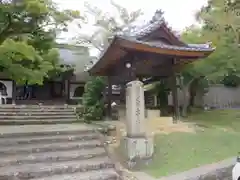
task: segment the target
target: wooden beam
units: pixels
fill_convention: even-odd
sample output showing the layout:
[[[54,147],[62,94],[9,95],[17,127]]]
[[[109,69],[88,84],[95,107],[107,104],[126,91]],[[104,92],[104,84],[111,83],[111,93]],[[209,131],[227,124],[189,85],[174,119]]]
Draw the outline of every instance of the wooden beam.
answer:
[[[12,104],[16,104],[17,93],[16,88],[16,83],[13,79],[12,82]]]
[[[93,75],[108,76],[109,74],[107,73],[111,71],[110,69],[117,64],[120,59],[128,53],[121,48],[119,46],[116,42],[116,37],[106,50],[98,61],[94,65],[89,71],[90,74]]]

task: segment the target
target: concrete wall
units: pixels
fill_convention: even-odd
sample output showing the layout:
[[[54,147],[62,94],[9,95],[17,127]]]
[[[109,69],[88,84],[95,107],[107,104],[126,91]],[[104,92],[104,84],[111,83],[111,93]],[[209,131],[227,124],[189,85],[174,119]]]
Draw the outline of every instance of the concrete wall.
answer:
[[[235,88],[231,88],[225,87],[222,85],[216,85],[211,87],[210,86],[208,93],[204,95],[203,99],[201,101],[201,99],[197,97],[195,100],[196,105],[197,104],[199,104],[203,103],[203,104],[211,107],[220,108],[230,107],[239,106],[240,104],[240,89],[239,87]]]
[[[207,93],[202,96],[202,94],[198,93],[195,98],[195,105],[200,106],[206,106],[216,108],[224,108],[240,106],[240,87],[234,88],[224,87],[226,86],[220,85],[214,85],[210,87]],[[181,91],[179,89],[179,104],[182,105],[184,100],[183,97],[184,97]],[[168,104],[171,105],[172,105],[172,97],[171,92],[168,97]],[[189,94],[188,97],[186,98],[189,98]]]

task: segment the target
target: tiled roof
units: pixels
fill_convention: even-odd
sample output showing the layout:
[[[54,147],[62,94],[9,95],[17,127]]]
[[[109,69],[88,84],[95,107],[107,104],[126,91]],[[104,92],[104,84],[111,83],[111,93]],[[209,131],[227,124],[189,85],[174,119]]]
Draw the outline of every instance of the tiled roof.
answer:
[[[144,44],[154,47],[167,49],[176,50],[194,51],[208,51],[210,52],[214,50],[214,48],[211,48],[209,44],[192,44],[184,46],[181,46],[169,45],[159,40],[155,41],[147,41],[149,42],[144,41],[140,41],[133,38],[130,39],[125,37],[120,37],[123,39],[125,39],[129,41],[133,41],[137,43]]]
[[[164,23],[164,20],[160,20],[153,23],[150,23],[141,28],[139,31],[134,32],[129,36],[132,37],[133,37],[137,39],[140,39],[146,36],[154,31],[159,28],[160,25]]]
[[[161,25],[165,25],[165,26],[168,30],[170,32],[178,39],[179,39],[179,35],[178,35],[169,27],[168,26],[165,20],[162,18],[163,19],[159,19],[153,22],[151,22],[144,26],[138,31],[133,32],[130,36],[130,37],[134,37],[139,40],[145,37],[153,32],[158,29]]]
[[[215,48],[213,48],[208,44],[188,44],[185,46],[183,46],[169,45],[159,40],[155,41],[141,41],[136,39],[136,37],[130,36],[116,36],[116,38],[120,38],[125,40],[137,43],[149,45],[149,46],[154,47],[166,49],[175,50],[191,51],[200,52],[210,52],[214,51]],[[93,67],[101,58],[99,58],[92,61],[85,66],[85,71],[87,71]],[[107,49],[100,54],[103,55],[108,48],[106,48]],[[108,45],[111,46],[111,45],[112,44]]]

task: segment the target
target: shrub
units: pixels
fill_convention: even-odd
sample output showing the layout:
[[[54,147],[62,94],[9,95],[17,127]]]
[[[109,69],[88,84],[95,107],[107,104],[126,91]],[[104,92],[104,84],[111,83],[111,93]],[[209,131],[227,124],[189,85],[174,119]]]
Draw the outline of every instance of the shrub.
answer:
[[[84,107],[83,113],[83,117],[85,122],[89,123],[92,121],[96,120],[100,120],[103,118],[104,104],[103,96],[103,92],[106,86],[106,82],[104,77],[91,77],[89,81],[85,84],[85,88],[83,96],[83,109]]]

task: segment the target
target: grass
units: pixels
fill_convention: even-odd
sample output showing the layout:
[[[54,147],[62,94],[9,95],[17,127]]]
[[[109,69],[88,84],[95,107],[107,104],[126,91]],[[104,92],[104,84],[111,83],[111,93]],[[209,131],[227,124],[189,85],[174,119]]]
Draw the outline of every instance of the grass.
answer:
[[[145,170],[146,172],[155,177],[159,177],[177,173],[206,164],[217,162],[234,156],[240,151],[240,146],[239,142],[240,138],[240,110],[212,110],[214,111],[200,112],[196,112],[188,117],[185,121],[189,121],[195,123],[202,128],[196,130],[196,133],[191,133],[177,132],[169,134],[160,134],[156,135],[155,140],[156,147],[155,152],[155,156],[152,161],[149,165]]]

